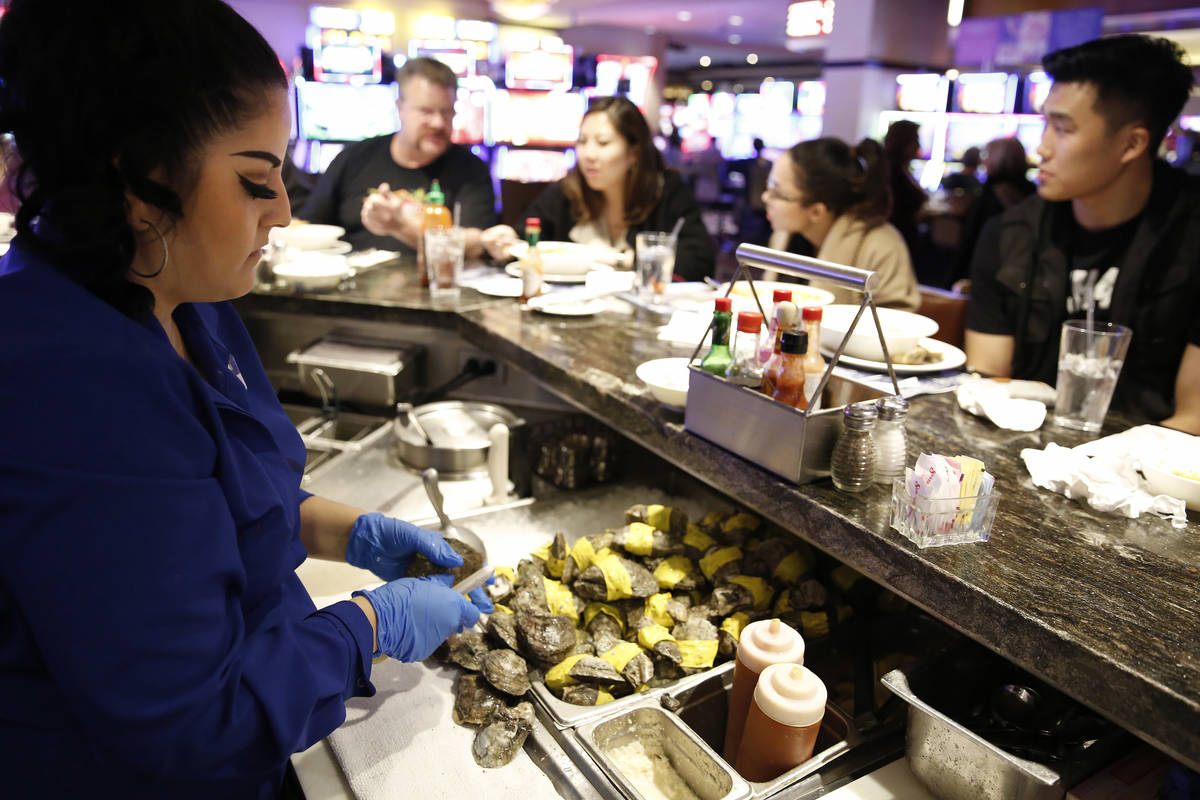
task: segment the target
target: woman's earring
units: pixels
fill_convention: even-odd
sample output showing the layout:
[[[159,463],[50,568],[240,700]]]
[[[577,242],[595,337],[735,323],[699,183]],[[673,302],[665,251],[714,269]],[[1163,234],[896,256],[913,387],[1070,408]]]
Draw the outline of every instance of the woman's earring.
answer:
[[[161,263],[158,269],[152,273],[142,273],[138,271],[131,266],[130,270],[136,275],[143,278],[153,278],[159,275],[163,270],[167,264],[168,256],[168,247],[163,234],[153,223],[143,217],[140,221],[146,224],[158,237],[163,250],[163,254]]]

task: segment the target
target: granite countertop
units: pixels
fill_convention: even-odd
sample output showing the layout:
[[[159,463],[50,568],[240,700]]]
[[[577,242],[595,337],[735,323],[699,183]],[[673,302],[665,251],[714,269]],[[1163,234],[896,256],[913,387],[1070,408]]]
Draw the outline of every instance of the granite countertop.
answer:
[[[798,487],[685,430],[683,413],[660,405],[633,373],[637,364],[649,359],[689,353],[655,339],[666,318],[614,300],[614,312],[571,320],[521,311],[514,300],[489,298],[467,289],[450,313],[432,307],[427,293],[413,286],[411,265],[378,268],[364,286],[330,295],[287,295],[259,292],[238,302],[250,309],[326,314],[452,327],[466,340],[525,371],[556,394],[717,489],[904,596],[1020,666],[1038,675],[1193,768],[1200,769],[1200,527],[1195,512],[1181,531],[1152,516],[1129,520],[1098,512],[1033,485],[1018,455],[1022,448],[1084,441],[1050,426],[1033,433],[1004,432],[960,409],[950,395],[914,397],[908,422],[910,463],[921,451],[978,456],[995,476],[1000,508],[988,543],[921,549],[889,528],[889,493],[881,486],[856,496],[836,491],[828,479]],[[1128,427],[1133,422],[1110,416],[1106,434]]]

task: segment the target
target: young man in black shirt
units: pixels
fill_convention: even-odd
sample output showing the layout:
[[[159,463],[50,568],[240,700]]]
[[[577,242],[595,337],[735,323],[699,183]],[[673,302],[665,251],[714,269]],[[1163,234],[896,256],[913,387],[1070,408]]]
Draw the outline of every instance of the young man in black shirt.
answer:
[[[357,250],[369,247],[414,252],[422,223],[422,205],[411,196],[419,189],[428,190],[436,178],[443,191],[448,209],[460,204],[460,224],[467,229],[466,249],[468,257],[481,253],[480,231],[495,223],[494,190],[488,166],[463,146],[450,143],[458,78],[445,64],[430,58],[413,58],[397,72],[401,129],[393,134],[371,138],[348,146],[332,161],[298,216],[306,221],[340,225],[347,230],[345,237]]]
[[[969,366],[987,375],[1056,382],[1061,322],[1085,317],[1090,295],[1097,318],[1131,327],[1133,334],[1112,406],[1177,429],[1200,433],[1200,182],[1154,158],[1160,142],[1190,94],[1194,79],[1177,46],[1167,40],[1137,35],[1101,39],[1048,54],[1042,63],[1054,82],[1043,108],[1046,125],[1040,146],[1039,193],[988,223],[981,234],[972,262],[971,300],[967,318],[966,346]]]

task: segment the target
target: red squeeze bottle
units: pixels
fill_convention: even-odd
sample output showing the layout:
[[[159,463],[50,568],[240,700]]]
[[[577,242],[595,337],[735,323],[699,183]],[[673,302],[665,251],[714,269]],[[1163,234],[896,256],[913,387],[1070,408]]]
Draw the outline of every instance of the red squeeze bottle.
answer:
[[[805,650],[804,640],[796,630],[776,618],[751,623],[744,628],[739,639],[736,658],[733,683],[730,696],[723,755],[731,765],[737,755],[742,736],[742,731],[760,673],[771,664],[802,664]]]
[[[775,664],[765,668],[759,678],[747,716],[739,751],[735,760],[735,769],[745,780],[763,782],[776,778],[810,758],[814,750],[827,699],[827,691],[822,681],[808,668],[794,664]]]

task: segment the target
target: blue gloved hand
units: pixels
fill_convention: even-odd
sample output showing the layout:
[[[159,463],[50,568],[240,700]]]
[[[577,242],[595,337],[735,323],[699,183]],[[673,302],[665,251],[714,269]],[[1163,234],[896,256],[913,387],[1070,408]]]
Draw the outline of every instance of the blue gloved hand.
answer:
[[[358,516],[352,528],[346,550],[346,561],[351,565],[370,570],[384,580],[391,581],[404,577],[414,553],[420,553],[436,564],[451,569],[462,565],[462,558],[439,534],[379,513],[369,513]]]
[[[394,580],[376,589],[353,593],[365,595],[375,610],[377,617],[378,651],[401,661],[413,662],[425,659],[450,635],[473,625],[479,620],[480,610],[465,597],[451,589],[452,576],[445,574],[416,579],[408,578]]]

